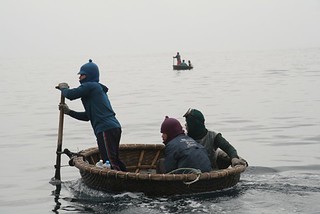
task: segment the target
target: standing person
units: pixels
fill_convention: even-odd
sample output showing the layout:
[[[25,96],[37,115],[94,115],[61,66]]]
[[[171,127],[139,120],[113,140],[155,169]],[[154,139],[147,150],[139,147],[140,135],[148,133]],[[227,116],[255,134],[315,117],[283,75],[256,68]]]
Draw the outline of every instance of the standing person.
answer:
[[[108,88],[99,82],[99,67],[90,59],[88,63],[84,64],[80,69],[79,74],[79,78],[80,86],[76,88],[70,89],[67,83],[60,83],[58,86],[64,96],[70,100],[81,99],[83,105],[85,110],[84,112],[77,112],[69,109],[66,104],[59,106],[64,109],[64,113],[76,119],[84,121],[90,121],[96,137],[100,153],[104,162],[109,160],[112,169],[126,171],[126,167],[119,158],[119,145],[122,131],[120,123],[116,118],[107,94]]]
[[[177,59],[177,65],[180,65],[181,63],[181,57],[178,51],[176,55],[177,56],[172,57]]]
[[[188,65],[189,67],[193,67],[190,60],[188,60]]]
[[[194,140],[186,135],[179,121],[173,118],[166,117],[161,126],[162,139],[165,146],[165,157],[158,162],[157,169],[157,173],[168,173],[176,169],[183,168],[187,168],[198,169],[202,172],[207,172],[211,171],[211,164],[206,150],[203,146],[199,144]]]
[[[217,132],[207,130],[205,126],[205,119],[202,113],[198,110],[189,108],[189,109],[184,115],[186,122],[186,128],[188,132],[188,135],[206,148],[208,153],[211,164],[213,169],[221,169],[229,167],[231,165],[232,167],[238,165],[247,165],[246,161],[238,156],[236,149],[223,137],[221,133],[215,133]]]

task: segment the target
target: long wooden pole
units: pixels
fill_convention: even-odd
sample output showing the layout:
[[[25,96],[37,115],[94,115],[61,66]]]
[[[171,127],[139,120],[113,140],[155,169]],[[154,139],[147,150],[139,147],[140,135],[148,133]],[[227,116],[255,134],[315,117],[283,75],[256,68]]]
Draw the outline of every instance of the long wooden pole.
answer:
[[[54,180],[61,180],[60,170],[61,166],[61,159],[62,145],[63,131],[64,115],[63,108],[60,108],[59,122],[58,135],[57,148],[56,155],[56,162],[55,169],[56,169],[54,178],[56,179]],[[62,91],[61,93],[60,104],[65,104],[65,98],[62,94]]]

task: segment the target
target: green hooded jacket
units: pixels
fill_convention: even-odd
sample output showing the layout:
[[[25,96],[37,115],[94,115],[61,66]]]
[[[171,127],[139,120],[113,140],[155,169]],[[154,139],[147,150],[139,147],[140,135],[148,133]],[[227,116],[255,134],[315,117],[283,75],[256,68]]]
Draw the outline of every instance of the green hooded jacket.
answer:
[[[188,135],[206,148],[213,168],[217,168],[217,149],[219,148],[227,154],[231,158],[229,159],[235,158],[239,158],[236,149],[223,137],[221,133],[217,133],[213,131],[208,131],[205,126],[205,119],[202,113],[198,110],[194,109],[190,109],[184,116],[186,119],[187,125]]]

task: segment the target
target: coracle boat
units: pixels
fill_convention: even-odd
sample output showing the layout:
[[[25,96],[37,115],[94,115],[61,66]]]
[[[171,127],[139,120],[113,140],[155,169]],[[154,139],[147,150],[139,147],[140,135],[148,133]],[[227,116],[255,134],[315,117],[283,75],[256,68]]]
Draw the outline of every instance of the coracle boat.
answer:
[[[79,169],[80,173],[85,184],[91,188],[98,190],[110,192],[140,192],[150,196],[163,196],[189,194],[208,192],[229,188],[235,185],[239,182],[241,173],[245,171],[246,166],[242,166],[230,167],[226,169],[213,171],[206,173],[196,172],[185,174],[156,174],[156,165],[159,158],[163,157],[164,144],[121,144],[119,152],[120,158],[126,165],[128,172],[118,171],[106,168],[100,168],[94,165],[101,159],[98,147],[89,148],[72,155],[67,155],[71,158],[69,164],[74,166]]]
[[[173,69],[176,70],[189,70],[193,69],[193,66],[190,66],[186,65],[188,66],[184,65],[173,65]]]

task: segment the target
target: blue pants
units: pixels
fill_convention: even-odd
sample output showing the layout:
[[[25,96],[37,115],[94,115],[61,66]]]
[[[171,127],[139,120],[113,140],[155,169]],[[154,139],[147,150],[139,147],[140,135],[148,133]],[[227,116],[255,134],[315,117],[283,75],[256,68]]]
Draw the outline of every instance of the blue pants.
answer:
[[[104,162],[109,159],[111,166],[112,169],[117,170],[126,171],[126,167],[123,163],[119,158],[119,147],[122,129],[121,131],[121,128],[115,128],[113,129],[107,130],[103,132],[97,134],[97,141],[100,153]]]

